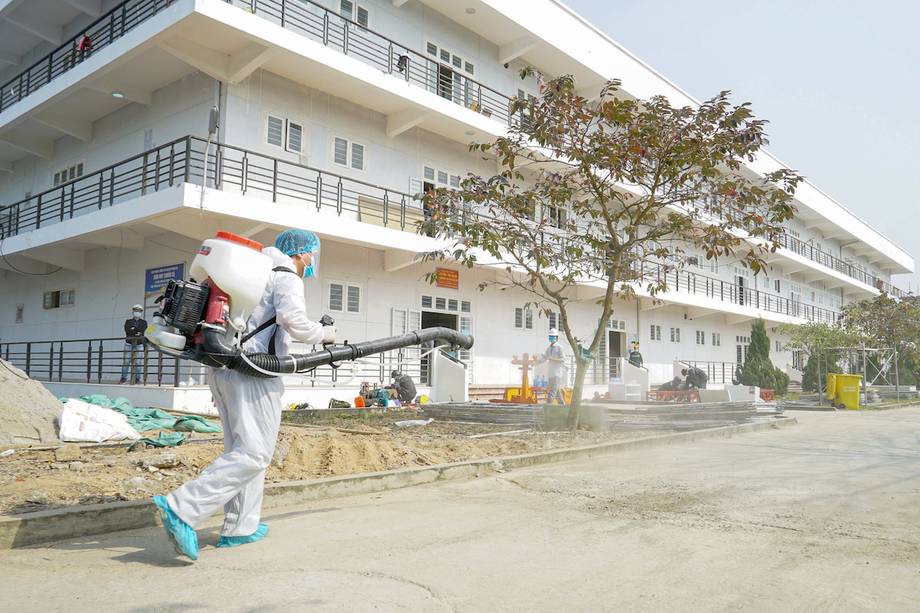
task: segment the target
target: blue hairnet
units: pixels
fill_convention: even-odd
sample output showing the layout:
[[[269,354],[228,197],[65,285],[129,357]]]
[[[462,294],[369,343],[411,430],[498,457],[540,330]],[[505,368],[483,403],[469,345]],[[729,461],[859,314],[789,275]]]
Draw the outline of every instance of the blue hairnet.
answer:
[[[310,231],[298,229],[288,229],[280,233],[277,237],[274,246],[285,254],[289,256],[305,253],[313,253],[319,251],[320,247],[320,241],[316,234]]]

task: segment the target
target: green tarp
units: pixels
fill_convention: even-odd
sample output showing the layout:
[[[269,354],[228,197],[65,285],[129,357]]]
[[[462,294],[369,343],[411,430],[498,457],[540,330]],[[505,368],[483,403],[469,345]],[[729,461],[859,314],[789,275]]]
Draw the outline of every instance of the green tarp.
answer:
[[[168,434],[167,433],[159,432],[157,438],[143,438],[139,441],[148,447],[171,447],[180,445],[186,440],[186,435],[182,433],[176,432]]]
[[[154,430],[173,430],[183,432],[220,433],[221,429],[219,424],[196,415],[182,415],[176,416],[160,409],[152,408],[135,408],[127,398],[120,397],[112,399],[105,395],[99,394],[79,397],[85,402],[120,412],[126,416],[131,426],[139,432]]]

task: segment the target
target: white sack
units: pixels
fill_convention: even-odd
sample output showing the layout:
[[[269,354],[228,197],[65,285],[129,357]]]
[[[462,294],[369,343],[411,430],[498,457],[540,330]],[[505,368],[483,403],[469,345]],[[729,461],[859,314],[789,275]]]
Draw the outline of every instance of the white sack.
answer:
[[[142,437],[129,424],[126,416],[116,411],[100,407],[75,398],[70,398],[65,402],[59,421],[60,426],[59,437],[61,441],[70,442],[97,442],[129,440],[138,440]]]

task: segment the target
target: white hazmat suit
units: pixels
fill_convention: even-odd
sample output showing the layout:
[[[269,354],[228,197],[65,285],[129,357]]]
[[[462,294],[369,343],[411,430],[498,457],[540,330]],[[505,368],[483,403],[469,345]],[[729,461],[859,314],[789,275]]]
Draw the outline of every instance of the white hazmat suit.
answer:
[[[168,495],[169,506],[179,517],[193,528],[223,506],[225,515],[221,536],[247,536],[253,534],[259,525],[264,486],[265,472],[273,456],[280,425],[282,406],[281,398],[284,388],[281,378],[259,378],[224,369],[210,369],[210,388],[222,422],[224,434],[224,452],[194,480],[185,484]],[[323,326],[307,318],[303,282],[297,273],[292,259],[274,247],[267,247],[262,252],[271,257],[275,268],[282,267],[287,271],[273,271],[261,300],[249,320],[246,333],[253,331],[264,322],[276,316],[276,326],[271,326],[249,339],[243,347],[246,352],[268,352],[273,336],[275,354],[288,355],[292,339],[313,345],[324,340]]]

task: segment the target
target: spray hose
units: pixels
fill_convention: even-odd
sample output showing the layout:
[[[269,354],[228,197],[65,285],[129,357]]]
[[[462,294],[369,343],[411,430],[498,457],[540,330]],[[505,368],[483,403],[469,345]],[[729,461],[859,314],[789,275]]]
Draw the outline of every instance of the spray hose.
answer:
[[[243,354],[226,346],[218,329],[202,328],[206,360],[187,356],[212,366],[222,366],[255,377],[268,377],[307,372],[323,365],[331,365],[401,348],[439,341],[444,344],[469,350],[474,344],[473,337],[445,327],[433,327],[400,335],[351,344],[328,346],[320,350],[305,354],[293,354],[284,356],[262,353]]]

